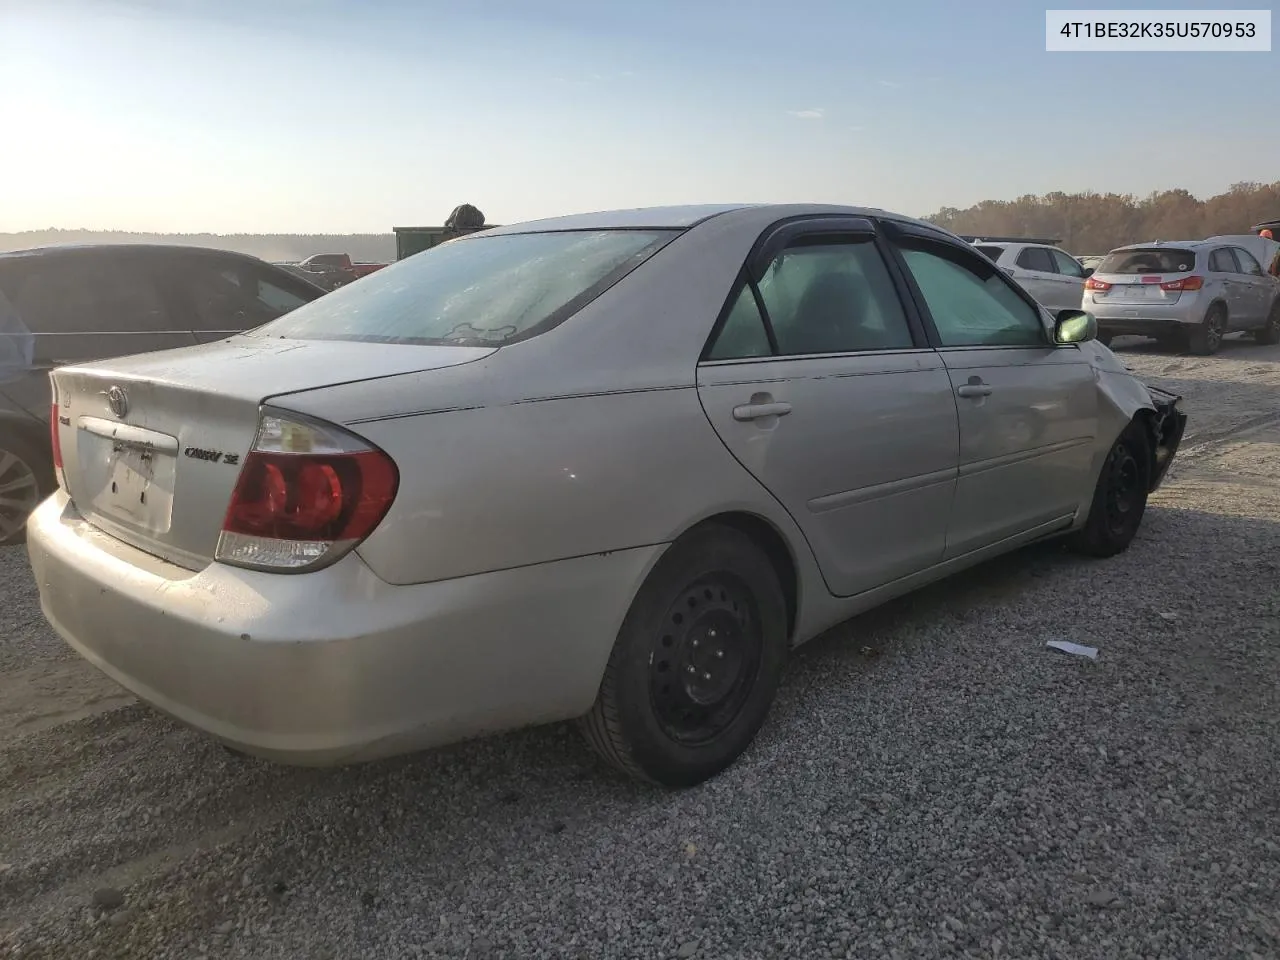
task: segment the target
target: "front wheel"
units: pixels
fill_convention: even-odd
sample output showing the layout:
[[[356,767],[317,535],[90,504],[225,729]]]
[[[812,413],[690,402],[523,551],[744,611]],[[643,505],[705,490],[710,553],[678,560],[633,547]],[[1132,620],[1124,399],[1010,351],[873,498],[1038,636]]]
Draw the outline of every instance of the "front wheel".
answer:
[[[1133,540],[1141,524],[1151,483],[1150,441],[1142,423],[1134,420],[1125,429],[1109,451],[1097,483],[1085,525],[1070,536],[1067,545],[1077,552],[1093,557],[1109,557],[1123,552]]]
[[[747,535],[731,527],[710,524],[683,537],[669,548],[638,592],[619,632],[594,706],[579,722],[587,742],[609,763],[629,776],[671,787],[693,786],[726,769],[752,742],[772,703],[788,651],[786,602],[779,579],[766,555]]]
[[[1261,345],[1274,345],[1280,343],[1280,299],[1271,308],[1265,327],[1252,332],[1256,342]]]

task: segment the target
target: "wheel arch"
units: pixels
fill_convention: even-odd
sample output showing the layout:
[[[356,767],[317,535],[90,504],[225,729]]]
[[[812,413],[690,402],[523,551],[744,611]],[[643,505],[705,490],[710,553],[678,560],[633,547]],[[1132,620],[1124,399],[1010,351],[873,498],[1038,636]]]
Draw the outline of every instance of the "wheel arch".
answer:
[[[788,637],[794,644],[799,616],[800,593],[799,584],[799,568],[796,557],[791,545],[783,534],[772,522],[757,514],[740,510],[735,510],[715,514],[700,520],[681,533],[676,542],[694,532],[709,526],[726,526],[745,534],[762,550],[779,579],[786,603]]]

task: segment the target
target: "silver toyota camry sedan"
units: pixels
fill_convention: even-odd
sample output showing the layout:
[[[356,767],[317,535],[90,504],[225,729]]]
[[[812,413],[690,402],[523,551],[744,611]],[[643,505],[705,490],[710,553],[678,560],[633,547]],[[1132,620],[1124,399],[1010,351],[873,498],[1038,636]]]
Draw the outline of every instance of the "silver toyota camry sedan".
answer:
[[[52,440],[60,488],[31,516],[28,545],[46,617],[75,650],[146,702],[246,753],[313,766],[364,760],[533,724],[576,718],[597,752],[623,772],[673,787],[701,782],[732,763],[762,727],[789,650],[832,625],[896,595],[1032,541],[1061,536],[1079,551],[1102,558],[1127,548],[1178,447],[1186,421],[1175,397],[1142,385],[1097,340],[1093,317],[1071,310],[1054,317],[961,239],[926,223],[869,208],[767,206],[646,208],[493,228],[408,258],[251,332],[216,343],[55,370]]]

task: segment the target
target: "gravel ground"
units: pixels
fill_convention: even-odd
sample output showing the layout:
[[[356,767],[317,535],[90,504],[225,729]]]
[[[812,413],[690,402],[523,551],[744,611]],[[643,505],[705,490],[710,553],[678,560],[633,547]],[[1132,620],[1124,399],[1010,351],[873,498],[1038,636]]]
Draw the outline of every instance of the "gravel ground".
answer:
[[[1231,343],[1214,359],[1175,357],[1116,343],[1137,372],[1184,395],[1192,420],[1184,451],[1130,552],[1107,562],[1087,562],[1045,545],[991,563],[850,622],[808,646],[793,660],[771,719],[748,756],[721,777],[695,790],[669,794],[620,781],[598,766],[566,726],[544,728],[386,763],[335,771],[294,770],[236,757],[133,701],[64,650],[40,618],[23,551],[0,550],[0,956],[62,958],[660,957],[1098,957],[1243,958],[1280,956],[1280,767],[1275,746],[1280,740],[1280,593],[1280,349]],[[1045,649],[1047,639],[1077,640],[1102,649],[1096,662]]]

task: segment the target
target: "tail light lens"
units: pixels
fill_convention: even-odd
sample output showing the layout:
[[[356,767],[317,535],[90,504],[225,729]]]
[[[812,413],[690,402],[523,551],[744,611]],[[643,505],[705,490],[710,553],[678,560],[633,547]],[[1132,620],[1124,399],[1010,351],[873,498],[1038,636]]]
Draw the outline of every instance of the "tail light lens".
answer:
[[[1197,275],[1192,275],[1179,280],[1166,282],[1160,284],[1160,288],[1165,291],[1171,292],[1184,291],[1196,291],[1202,289],[1203,285],[1203,278]]]
[[[1112,284],[1092,277],[1086,279],[1084,286],[1086,290],[1097,291],[1106,291],[1111,289]]]
[[[215,554],[217,561],[249,568],[282,572],[304,572],[334,563],[364,540],[381,522],[393,502],[398,486],[398,468],[388,455],[360,438],[333,425],[292,414],[286,415],[263,411],[254,445],[245,459],[225,517]]]

